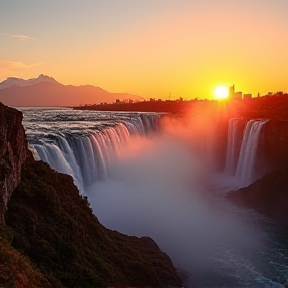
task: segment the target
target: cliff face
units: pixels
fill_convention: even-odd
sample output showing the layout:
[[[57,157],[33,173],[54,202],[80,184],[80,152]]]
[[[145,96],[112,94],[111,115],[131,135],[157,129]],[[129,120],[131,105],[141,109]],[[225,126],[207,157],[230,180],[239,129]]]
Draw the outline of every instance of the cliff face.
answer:
[[[249,186],[240,189],[236,191],[232,191],[228,193],[226,197],[232,202],[236,204],[245,206],[254,209],[260,213],[264,214],[276,220],[283,225],[288,229],[288,174],[287,170],[285,171],[279,171],[271,173],[266,175]]]
[[[288,228],[288,154],[288,120],[278,119],[270,119],[266,124],[260,136],[259,151],[255,170],[265,176],[251,184],[250,186],[242,188],[236,191],[232,191],[226,196],[231,202],[251,208],[276,220],[287,228]]]
[[[288,120],[274,120],[272,119],[267,122],[264,129],[263,137],[262,141],[264,142],[263,149],[263,155],[265,155],[266,160],[270,167],[270,170],[279,169],[288,169],[288,148],[287,150],[288,144]]]
[[[30,153],[27,147],[27,142],[23,126],[22,125],[22,113],[14,109],[6,107],[0,102],[0,224],[2,224],[4,220],[4,214],[7,208],[7,204],[12,192],[16,188],[20,181],[21,173],[21,169],[22,165]]]
[[[138,238],[124,235],[115,231],[110,230],[101,225],[93,213],[86,198],[81,197],[70,176],[53,171],[47,164],[41,161],[31,161],[23,165],[21,182],[13,193],[8,205],[8,209],[5,215],[6,224],[13,232],[12,246],[23,253],[35,264],[54,287],[87,287],[130,286],[138,287],[149,286],[154,287],[181,286],[181,281],[169,257],[161,251],[155,242],[147,237]]]
[[[288,120],[276,119],[271,115],[272,118],[267,118],[269,120],[262,129],[258,146],[255,167],[256,174],[263,175],[267,173],[281,169],[288,170]],[[225,160],[227,151],[228,137],[228,126],[229,118],[224,118],[219,130],[216,126],[217,132],[217,140],[214,146],[218,149],[217,154],[219,159],[225,164]],[[251,119],[246,117],[245,112],[241,118],[237,125],[240,137],[236,140],[240,142],[233,144],[236,146],[235,150],[239,154],[245,128],[247,122]],[[261,116],[260,119],[264,119]],[[224,165],[222,165],[222,170]],[[251,118],[254,119],[258,118]]]
[[[93,213],[86,198],[80,195],[70,176],[59,173],[51,169],[48,164],[41,161],[35,161],[28,149],[27,142],[22,124],[22,114],[18,111],[0,104],[0,152],[1,214],[0,237],[0,253],[0,287],[15,287],[16,279],[18,288],[31,287],[77,287],[81,288],[117,286],[150,287],[181,287],[182,283],[174,266],[169,257],[161,251],[155,242],[149,237],[140,238],[129,236],[107,229],[99,223],[98,219]],[[24,256],[21,267],[15,266],[15,259],[19,258],[17,253]],[[36,265],[39,270],[34,271]]]

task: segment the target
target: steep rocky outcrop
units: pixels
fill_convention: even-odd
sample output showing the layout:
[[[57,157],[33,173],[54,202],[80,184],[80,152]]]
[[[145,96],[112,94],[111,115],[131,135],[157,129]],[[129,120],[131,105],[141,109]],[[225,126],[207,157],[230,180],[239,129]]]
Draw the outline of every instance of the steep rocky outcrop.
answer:
[[[288,144],[288,120],[282,120],[270,119],[266,124],[264,128],[263,138],[262,141],[264,142],[263,149],[263,155],[265,155],[266,160],[270,167],[270,170],[281,169],[288,169],[288,148],[287,150]]]
[[[288,228],[288,148],[288,119],[280,119],[270,112],[269,121],[265,124],[261,133],[260,138],[256,162],[254,169],[260,175],[266,175],[247,187],[244,187],[236,191],[232,191],[227,194],[227,198],[236,204],[251,208],[276,220]],[[265,116],[269,116],[267,112]]]
[[[89,205],[87,198],[80,196],[72,177],[57,172],[51,169],[48,164],[41,161],[35,161],[28,149],[24,131],[21,124],[22,116],[19,111],[0,105],[0,127],[1,207],[2,221],[0,227],[0,287],[51,287],[55,288],[66,287],[123,287],[131,286],[136,287],[181,287],[182,283],[176,270],[168,256],[160,250],[156,243],[149,237],[138,238],[107,229],[100,224]]]
[[[41,161],[35,161],[24,164],[21,183],[13,193],[8,205],[8,210],[6,214],[6,224],[13,232],[12,246],[19,250],[38,266],[42,273],[53,283],[53,287],[61,287],[60,284],[66,287],[104,287],[113,285],[165,287],[169,285],[179,287],[181,282],[175,269],[169,257],[161,251],[154,241],[147,237],[130,237],[108,229],[101,225],[93,213],[85,197],[81,197],[70,176],[53,171],[47,164]]]
[[[236,191],[232,191],[228,193],[226,197],[235,204],[240,205],[251,208],[276,220],[283,225],[288,229],[288,171],[286,170],[284,171],[279,171],[271,173],[266,175],[249,186],[240,189]]]
[[[22,113],[14,109],[6,107],[0,102],[0,225],[4,220],[4,214],[7,208],[7,203],[14,189],[16,188],[20,181],[21,173],[21,168],[28,155],[30,155],[27,146],[27,142],[24,129],[21,123],[22,121]]]

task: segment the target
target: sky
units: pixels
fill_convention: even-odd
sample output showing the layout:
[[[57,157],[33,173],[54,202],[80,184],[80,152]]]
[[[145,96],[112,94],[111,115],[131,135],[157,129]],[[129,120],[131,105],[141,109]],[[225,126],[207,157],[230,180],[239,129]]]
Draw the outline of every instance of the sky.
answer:
[[[213,98],[213,90],[219,85],[235,85],[237,91],[263,95],[270,91],[288,91],[288,0],[125,0],[0,0],[0,82],[11,76],[27,79],[36,78],[40,73],[53,77],[62,84],[82,85],[87,84],[98,86],[110,92],[126,92],[147,98],[176,99]]]

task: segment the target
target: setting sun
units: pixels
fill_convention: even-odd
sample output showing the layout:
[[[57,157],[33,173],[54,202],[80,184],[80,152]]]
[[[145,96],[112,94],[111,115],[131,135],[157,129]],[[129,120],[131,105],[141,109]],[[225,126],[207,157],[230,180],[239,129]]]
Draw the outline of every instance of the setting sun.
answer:
[[[227,87],[225,86],[218,86],[214,91],[214,95],[216,99],[226,99],[228,97],[229,93],[229,91]]]

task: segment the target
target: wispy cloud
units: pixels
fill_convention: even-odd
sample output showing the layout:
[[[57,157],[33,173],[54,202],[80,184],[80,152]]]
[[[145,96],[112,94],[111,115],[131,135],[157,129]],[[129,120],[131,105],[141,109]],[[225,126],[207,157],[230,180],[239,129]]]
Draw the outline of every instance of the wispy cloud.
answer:
[[[11,38],[17,39],[21,41],[36,40],[35,38],[22,34],[16,34],[4,33],[6,34],[2,34],[5,36]]]
[[[25,70],[28,69],[38,66],[43,65],[43,63],[26,64],[22,62],[12,61],[0,61],[0,69],[3,69],[11,71]]]

